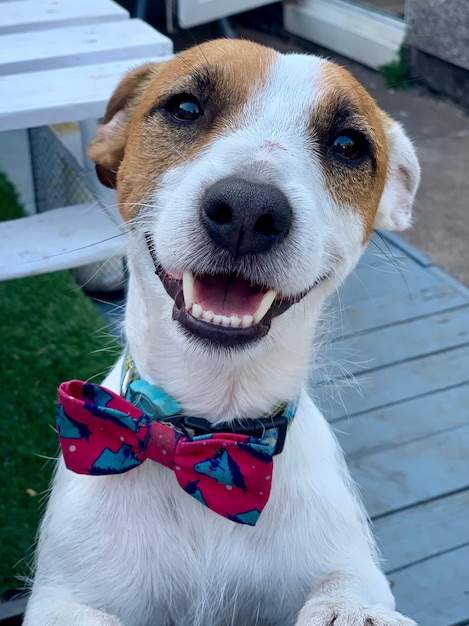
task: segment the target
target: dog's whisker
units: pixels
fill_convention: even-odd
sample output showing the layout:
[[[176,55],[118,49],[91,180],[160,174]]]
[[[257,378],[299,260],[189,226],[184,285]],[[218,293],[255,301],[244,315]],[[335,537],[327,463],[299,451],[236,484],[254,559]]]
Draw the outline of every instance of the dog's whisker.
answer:
[[[386,258],[391,258],[392,263],[401,276],[407,289],[407,291],[410,295],[410,288],[404,272],[402,270],[406,268],[402,264],[400,265],[391,248],[387,240],[383,237],[379,231],[375,231],[377,235],[381,241],[384,245],[387,251]],[[375,246],[379,248],[376,241],[372,240]]]
[[[60,456],[54,456],[54,457],[41,454],[37,453],[35,453],[35,456],[46,461],[47,462],[52,462],[56,463],[58,461],[59,457]]]
[[[126,306],[125,302],[120,303],[120,302],[114,300],[110,302],[106,299],[101,297],[93,296],[93,300],[98,303],[106,304],[108,306],[111,313],[120,313],[125,311]]]
[[[376,266],[375,264],[369,263],[362,263],[360,267],[368,268],[378,273],[393,275],[398,274],[402,276],[404,268],[400,268],[393,264],[383,267]]]
[[[119,255],[115,255],[108,258],[99,263],[97,263],[97,267],[91,273],[87,274],[86,280],[80,280],[74,290],[78,291],[81,289],[85,289],[93,284],[94,279],[104,272],[105,272],[107,267],[111,264],[114,264]],[[116,282],[116,286],[120,286],[122,282],[123,278],[123,270],[124,268],[122,263],[122,271],[117,273]],[[112,286],[111,284],[109,289],[110,291]],[[124,248],[122,252],[124,254]],[[80,273],[80,277],[82,276]]]
[[[99,372],[98,372],[95,374],[89,377],[88,376],[87,382],[91,382],[99,380],[102,380],[108,374],[108,370],[103,370]]]

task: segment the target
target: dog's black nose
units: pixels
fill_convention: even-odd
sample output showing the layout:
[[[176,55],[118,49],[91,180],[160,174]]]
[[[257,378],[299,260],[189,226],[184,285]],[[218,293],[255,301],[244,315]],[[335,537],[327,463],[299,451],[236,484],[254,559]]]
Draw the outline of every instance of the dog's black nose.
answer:
[[[256,183],[237,177],[229,177],[220,180],[207,189],[202,199],[201,208],[201,217],[206,229],[214,242],[229,251],[233,257],[238,258],[244,255],[261,253],[270,250],[274,244],[281,242],[288,233],[292,220],[292,210],[286,196],[275,185]]]

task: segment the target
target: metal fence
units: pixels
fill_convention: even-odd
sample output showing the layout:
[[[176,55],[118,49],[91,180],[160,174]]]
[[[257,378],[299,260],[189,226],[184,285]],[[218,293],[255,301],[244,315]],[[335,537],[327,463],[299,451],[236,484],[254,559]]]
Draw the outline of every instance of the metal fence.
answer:
[[[98,201],[86,186],[83,175],[83,166],[75,155],[80,151],[73,148],[73,143],[79,141],[79,132],[75,125],[61,125],[65,142],[59,140],[55,132],[48,127],[39,127],[28,130],[36,208],[37,212],[43,212],[62,207],[83,204],[92,204]],[[125,263],[124,258],[119,256],[107,260],[103,263],[94,263],[72,270],[76,280],[87,292],[105,292],[122,290],[125,286]],[[66,146],[67,141],[72,145]]]

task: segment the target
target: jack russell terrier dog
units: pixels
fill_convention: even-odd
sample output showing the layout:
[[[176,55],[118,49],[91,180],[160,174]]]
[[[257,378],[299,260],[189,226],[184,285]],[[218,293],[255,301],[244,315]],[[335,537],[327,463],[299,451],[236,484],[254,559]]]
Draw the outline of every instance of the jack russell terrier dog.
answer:
[[[390,119],[347,71],[324,59],[307,55],[283,54],[247,41],[219,39],[188,50],[168,61],[135,68],[124,77],[109,102],[105,118],[89,150],[102,183],[117,188],[119,209],[128,226],[129,289],[125,323],[128,348],[102,386],[73,380],[60,385],[57,421],[62,450],[39,540],[35,577],[24,626],[412,626],[414,622],[398,613],[363,511],[333,433],[305,390],[317,322],[324,303],[355,266],[375,227],[400,230],[410,225],[411,207],[419,180],[419,167],[412,145],[399,124]]]

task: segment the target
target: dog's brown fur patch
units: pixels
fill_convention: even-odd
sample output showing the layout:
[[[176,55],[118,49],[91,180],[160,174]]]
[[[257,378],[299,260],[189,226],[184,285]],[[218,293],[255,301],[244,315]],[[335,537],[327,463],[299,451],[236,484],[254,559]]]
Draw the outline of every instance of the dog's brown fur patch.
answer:
[[[153,76],[157,74],[161,65],[156,63],[149,63],[129,71],[122,80],[114,92],[107,106],[103,125],[98,130],[94,139],[89,146],[89,156],[96,164],[96,171],[101,182],[108,187],[115,188],[117,183],[117,172],[124,155],[128,132],[128,128],[132,113],[141,95]]]
[[[386,181],[388,163],[386,137],[383,124],[384,116],[373,99],[359,83],[344,69],[325,60],[321,67],[319,87],[321,94],[313,108],[311,122],[311,129],[313,136],[325,149],[320,156],[327,189],[339,206],[356,207],[362,216],[364,224],[364,243],[368,240],[372,233],[375,216]],[[333,159],[326,149],[332,135],[348,128],[362,132],[369,138],[372,149],[371,158],[356,166],[348,166]]]
[[[142,192],[153,193],[159,179],[164,172],[192,159],[227,127],[235,126],[239,113],[251,95],[265,84],[276,53],[272,50],[251,42],[236,40],[216,40],[191,49],[162,64],[151,64],[135,70],[126,76],[111,98],[100,134],[90,147],[90,156],[96,162],[101,181],[113,183],[112,171],[117,171],[118,199],[122,216],[127,220],[131,219],[141,203],[151,198],[142,198]],[[204,116],[194,124],[176,124],[164,110],[164,103],[173,95],[183,93],[196,97],[204,110]],[[125,110],[125,115],[119,120],[120,112]]]

